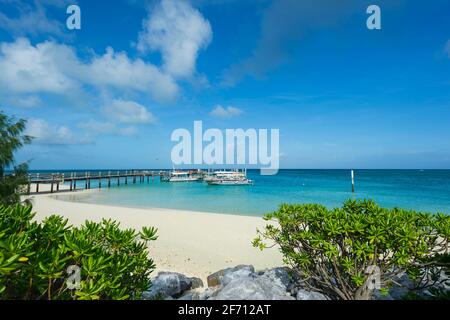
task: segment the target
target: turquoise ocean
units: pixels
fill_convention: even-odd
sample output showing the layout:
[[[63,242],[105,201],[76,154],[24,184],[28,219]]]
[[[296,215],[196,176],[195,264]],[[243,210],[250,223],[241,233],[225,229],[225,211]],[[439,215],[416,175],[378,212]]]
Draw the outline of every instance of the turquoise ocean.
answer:
[[[165,208],[230,214],[260,216],[275,210],[282,203],[320,203],[330,208],[340,206],[347,198],[372,199],[381,205],[387,207],[397,207],[432,212],[439,212],[450,214],[450,170],[355,170],[355,194],[351,192],[350,170],[280,170],[278,174],[273,176],[261,176],[258,170],[249,170],[248,175],[254,182],[254,186],[210,186],[202,182],[178,183],[161,183],[157,177],[149,182],[124,185],[124,180],[118,188],[114,183],[110,189],[104,188],[99,192],[83,193],[70,193],[55,195],[60,200],[140,208]],[[80,183],[77,188],[83,188],[84,184]],[[92,188],[97,185],[93,181]]]

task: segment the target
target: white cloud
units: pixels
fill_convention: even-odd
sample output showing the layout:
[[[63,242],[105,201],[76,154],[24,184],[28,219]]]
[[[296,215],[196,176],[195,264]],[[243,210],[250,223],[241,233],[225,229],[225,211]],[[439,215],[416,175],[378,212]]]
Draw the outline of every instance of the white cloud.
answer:
[[[162,0],[150,13],[148,19],[143,21],[143,26],[144,30],[140,33],[137,46],[138,50],[144,53],[148,51],[160,51],[164,64],[164,70],[175,77],[186,78],[191,76],[195,73],[196,65],[196,60],[200,49],[207,47],[212,39],[212,32],[210,24],[202,15],[199,11],[192,7],[190,3],[186,1],[176,0]]]
[[[43,92],[61,94],[67,94],[85,85],[89,85],[95,88],[110,87],[123,90],[132,90],[145,93],[150,93],[152,97],[158,100],[165,101],[174,99],[178,92],[178,85],[171,77],[160,72],[158,68],[140,59],[131,60],[126,53],[117,53],[111,48],[107,48],[106,53],[100,56],[95,56],[88,62],[84,62],[78,57],[74,48],[69,46],[51,41],[47,41],[33,45],[25,38],[19,38],[15,42],[9,43],[2,42],[0,46],[0,90],[10,93],[38,93]]]
[[[171,100],[178,94],[178,86],[172,77],[163,73],[154,65],[147,63],[140,59],[132,60],[128,58],[127,54],[123,52],[117,53],[111,48],[107,48],[106,53],[102,56],[94,58],[90,64],[86,66],[86,72],[83,76],[85,81],[97,86],[111,86],[117,88],[125,88],[143,92],[149,91],[158,100]]]
[[[117,100],[113,100],[111,103],[103,107],[103,111],[106,116],[111,119],[120,123],[138,124],[153,123],[157,120],[154,115],[143,106],[138,103],[131,101]]]
[[[28,108],[32,108],[41,105],[42,101],[40,97],[35,95],[26,95],[22,96],[12,96],[2,99],[0,99],[1,103],[15,107]]]
[[[26,134],[30,136],[34,137],[33,143],[40,144],[65,145],[85,144],[90,143],[90,140],[85,137],[79,137],[72,132],[69,128],[65,126],[51,125],[46,121],[42,119],[30,119],[27,123]]]
[[[26,3],[18,1],[5,1],[10,4],[18,11],[17,17],[11,18],[0,11],[0,29],[6,30],[16,36],[23,36],[28,34],[34,36],[41,34],[51,34],[60,36],[64,35],[64,24],[60,21],[48,18],[45,6],[50,5],[62,8],[65,5],[70,2],[64,0],[60,1],[40,0],[36,0],[33,2]]]
[[[243,112],[242,110],[232,106],[224,107],[220,105],[218,105],[210,112],[210,116],[211,115],[218,118],[230,118],[241,115]]]
[[[118,127],[116,124],[109,122],[96,121],[96,120],[91,119],[88,121],[80,124],[80,127],[86,130],[91,133],[96,134],[114,134],[124,136],[132,136],[137,134],[137,130],[134,126],[122,127]]]
[[[138,132],[137,128],[132,126],[127,126],[129,127],[120,128],[118,129],[117,134],[124,136],[133,136],[137,134]]]
[[[28,39],[24,38],[20,38],[12,43],[0,43],[0,74],[0,85],[6,92],[21,93],[34,93],[39,92],[62,93],[75,88],[79,85],[76,79],[70,76],[71,69],[79,67],[79,62],[72,48],[52,42],[43,42],[35,46],[31,45]]]

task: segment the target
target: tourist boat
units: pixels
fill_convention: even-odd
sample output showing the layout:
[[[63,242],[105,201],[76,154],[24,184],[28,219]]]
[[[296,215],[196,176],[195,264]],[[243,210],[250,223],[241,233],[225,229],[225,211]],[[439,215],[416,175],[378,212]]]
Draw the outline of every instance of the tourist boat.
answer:
[[[199,181],[202,179],[201,175],[192,173],[193,172],[187,171],[173,171],[168,174],[162,177],[161,176],[161,181],[166,182],[190,182]]]
[[[234,170],[236,171],[217,171],[204,177],[203,180],[210,185],[252,185],[253,181],[247,178],[245,171]]]
[[[249,179],[245,178],[246,179],[234,180],[221,180],[219,179],[208,181],[208,185],[215,185],[228,186],[247,185],[252,185],[253,183],[253,181]]]

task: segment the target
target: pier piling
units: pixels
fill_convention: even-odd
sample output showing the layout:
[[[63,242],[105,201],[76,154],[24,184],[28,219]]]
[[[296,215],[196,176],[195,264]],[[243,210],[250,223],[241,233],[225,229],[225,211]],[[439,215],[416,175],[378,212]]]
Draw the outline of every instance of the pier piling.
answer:
[[[51,179],[51,191],[49,192],[53,193],[54,185],[54,174],[52,174]]]
[[[61,175],[59,174],[57,174],[58,178],[56,182],[56,191],[59,192],[60,179]],[[64,175],[62,175],[63,179],[64,182]]]
[[[27,194],[30,195],[31,191],[31,175],[28,175],[28,181],[27,190]]]

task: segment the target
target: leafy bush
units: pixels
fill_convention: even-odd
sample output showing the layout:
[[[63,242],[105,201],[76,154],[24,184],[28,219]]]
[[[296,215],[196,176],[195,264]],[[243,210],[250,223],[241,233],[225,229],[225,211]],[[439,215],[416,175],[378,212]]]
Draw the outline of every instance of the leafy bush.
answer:
[[[432,275],[437,275],[444,266],[436,261],[437,254],[448,252],[450,235],[450,216],[439,214],[434,215],[399,209],[383,209],[371,201],[361,201],[349,200],[340,208],[329,210],[324,206],[312,204],[300,205],[282,205],[277,212],[267,215],[265,219],[272,222],[259,232],[253,244],[261,249],[267,248],[266,240],[279,246],[286,263],[297,271],[309,289],[318,291],[334,299],[371,299],[375,280],[380,285],[382,292],[386,293],[398,275],[407,272],[411,278],[418,280],[422,286],[437,281]]]
[[[12,205],[20,203],[20,195],[25,194],[28,182],[28,164],[22,164],[15,167],[12,173],[4,176],[0,177],[0,205]],[[27,199],[23,202],[29,202]]]
[[[32,221],[34,214],[31,207],[17,206],[0,206],[0,299],[78,299],[82,300],[105,299],[139,299],[143,291],[150,287],[150,274],[155,267],[147,252],[147,243],[156,239],[156,228],[144,228],[139,234],[131,229],[121,230],[118,223],[105,219],[101,223],[87,222],[79,228],[68,226],[67,221],[59,216],[50,216],[40,223]],[[81,279],[78,289],[70,290],[67,282],[69,266],[79,266]]]

